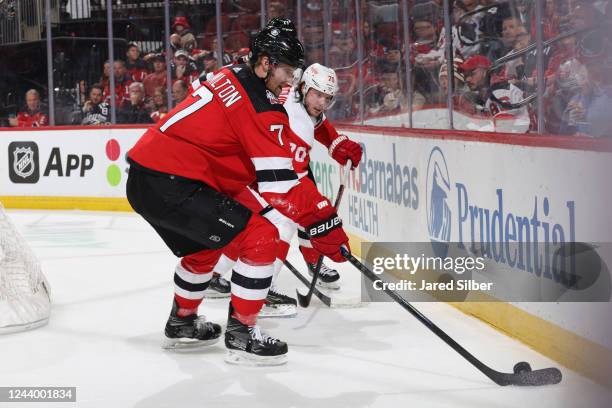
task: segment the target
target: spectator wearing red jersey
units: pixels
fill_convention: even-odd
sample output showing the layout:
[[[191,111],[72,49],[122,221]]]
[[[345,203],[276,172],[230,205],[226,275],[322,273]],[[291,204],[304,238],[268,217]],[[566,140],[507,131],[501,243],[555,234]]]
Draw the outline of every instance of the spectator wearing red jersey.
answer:
[[[43,113],[41,110],[40,95],[38,91],[32,88],[31,90],[27,91],[25,96],[26,102],[26,110],[18,113],[17,117],[13,118],[9,118],[9,125],[15,127],[34,127],[47,126],[49,122],[47,114]]]
[[[129,85],[134,82],[126,67],[124,60],[116,60],[113,64],[115,80],[115,106],[118,107],[125,101],[129,101],[130,98],[129,93]],[[106,101],[110,104],[111,97],[110,96],[110,85],[107,85],[104,89],[104,96]]]
[[[153,66],[154,72],[146,76],[143,82],[145,89],[145,93],[148,98],[153,97],[155,89],[159,87],[166,88],[167,78],[165,57],[161,54],[155,54],[151,59],[153,62]]]
[[[141,53],[139,48],[136,43],[129,43],[126,53],[126,61],[125,65],[128,72],[135,82],[142,82],[148,73],[147,67],[145,62],[141,57]]]

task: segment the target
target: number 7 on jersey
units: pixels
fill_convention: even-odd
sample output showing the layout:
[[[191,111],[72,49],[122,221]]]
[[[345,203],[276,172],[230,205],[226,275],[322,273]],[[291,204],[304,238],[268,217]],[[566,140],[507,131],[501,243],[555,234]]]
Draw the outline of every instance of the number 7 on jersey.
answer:
[[[281,123],[281,125],[272,125],[270,126],[270,130],[271,132],[275,132],[276,131],[278,136],[279,142],[279,143],[282,147],[284,144],[282,140],[282,132],[284,127]]]
[[[203,107],[213,100],[213,94],[206,86],[201,86],[192,93],[192,97],[198,96],[199,98],[192,104],[181,110],[177,112],[160,127],[160,131],[164,132],[171,126],[182,119],[190,115]]]

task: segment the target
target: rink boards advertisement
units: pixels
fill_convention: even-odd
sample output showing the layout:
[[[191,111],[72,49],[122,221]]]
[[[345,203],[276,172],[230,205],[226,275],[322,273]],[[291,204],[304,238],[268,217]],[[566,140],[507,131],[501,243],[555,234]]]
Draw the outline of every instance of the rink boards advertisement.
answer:
[[[612,216],[607,209],[611,195],[606,180],[612,169],[612,155],[608,153],[504,144],[380,135],[369,133],[345,132],[348,136],[362,144],[364,153],[360,166],[350,174],[341,211],[347,229],[367,240],[400,241],[436,240],[469,243],[488,237],[502,241],[515,234],[517,223],[526,218],[539,226],[537,235],[531,225],[530,240],[544,239],[546,229],[549,239],[579,240],[610,243]],[[332,199],[339,185],[339,167],[318,145],[312,152],[312,167],[321,191]]]
[[[544,285],[562,287],[548,271],[555,262],[553,244],[583,242],[594,243],[603,264],[612,265],[609,250],[612,220],[609,208],[611,189],[607,180],[612,170],[612,157],[609,149],[582,149],[551,146],[547,147],[513,144],[512,140],[484,142],[448,138],[446,134],[421,136],[415,131],[408,135],[385,135],[355,130],[351,127],[344,132],[363,146],[363,161],[350,177],[340,213],[347,231],[358,238],[350,241],[354,248],[362,241],[431,243],[433,250],[443,251],[450,246],[460,246],[477,254],[484,242],[491,253],[487,262],[501,272],[500,276],[513,284],[538,291]],[[611,311],[609,269],[605,267],[594,287],[604,287],[608,299],[603,302],[564,303],[565,297],[553,302],[526,303],[522,301],[489,303],[467,302],[454,303],[457,308],[480,318],[520,339],[545,354],[595,378],[608,378],[612,361],[612,334],[609,325],[594,323],[608,320]],[[313,153],[313,168],[319,186],[333,198],[339,183],[338,167],[324,149],[316,148]],[[524,249],[525,262],[509,266],[508,249]],[[586,271],[570,262],[570,272],[579,273]],[[542,270],[540,278],[536,270],[538,264]],[[391,254],[395,248],[387,248]]]
[[[498,140],[474,135],[473,139],[450,136],[448,132],[388,131],[351,126],[342,131],[363,146],[363,157],[359,167],[350,173],[340,212],[354,251],[359,254],[361,242],[409,242],[430,243],[434,251],[443,251],[451,244],[461,245],[467,250],[478,251],[480,243],[487,242],[493,262],[508,270],[509,279],[520,280],[522,275],[530,275],[540,258],[532,250],[521,266],[508,264],[508,246],[519,245],[526,249],[539,247],[543,266],[555,261],[546,251],[547,246],[565,242],[611,243],[612,232],[611,199],[609,177],[612,172],[611,149],[576,148],[515,142],[506,135]],[[108,127],[26,131],[4,131],[0,140],[0,198],[6,207],[105,210],[131,210],[124,196],[128,165],[124,157],[145,129]],[[607,325],[591,324],[609,318],[610,303],[524,303],[500,302],[486,308],[466,302],[456,306],[521,339],[540,351],[582,372],[587,372],[599,361],[611,362],[612,336]],[[341,169],[321,146],[316,145],[312,152],[311,166],[320,191],[333,200],[338,190]],[[542,321],[555,327],[539,339],[528,338],[529,324],[542,326]],[[576,336],[581,340],[569,349],[554,338]],[[602,346],[606,356],[592,350]],[[527,136],[515,136],[524,142]],[[609,265],[612,259],[602,259]]]
[[[130,209],[124,205],[117,208],[115,204],[125,201],[125,187],[127,164],[125,157],[127,151],[145,131],[141,128],[112,129],[108,128],[95,129],[88,128],[44,130],[30,132],[20,131],[11,131],[3,132],[0,142],[1,171],[3,175],[0,185],[0,196],[20,197],[22,202],[35,204],[36,197],[44,197],[46,201],[64,197],[67,208],[80,208],[79,205],[70,206],[68,198],[73,198],[75,203],[90,201],[85,209],[90,209],[96,199],[111,199],[100,203],[109,204],[115,199],[111,209]],[[61,201],[54,200],[61,205]]]

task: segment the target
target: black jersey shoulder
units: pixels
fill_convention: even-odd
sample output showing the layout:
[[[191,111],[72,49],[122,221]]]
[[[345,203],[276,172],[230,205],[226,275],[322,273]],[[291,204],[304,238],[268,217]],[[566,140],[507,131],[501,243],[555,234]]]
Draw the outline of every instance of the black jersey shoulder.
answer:
[[[255,109],[257,113],[269,111],[277,111],[287,114],[282,104],[278,103],[272,103],[268,97],[270,91],[266,88],[263,80],[257,77],[251,68],[245,64],[239,64],[228,68],[236,77],[246,92],[248,97]]]

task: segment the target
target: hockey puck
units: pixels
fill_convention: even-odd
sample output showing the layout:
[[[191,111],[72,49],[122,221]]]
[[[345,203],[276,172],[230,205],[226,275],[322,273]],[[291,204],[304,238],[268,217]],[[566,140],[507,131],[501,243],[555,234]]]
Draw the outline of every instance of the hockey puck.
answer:
[[[515,374],[519,374],[532,371],[530,364],[526,362],[520,362],[514,365],[513,371]]]

